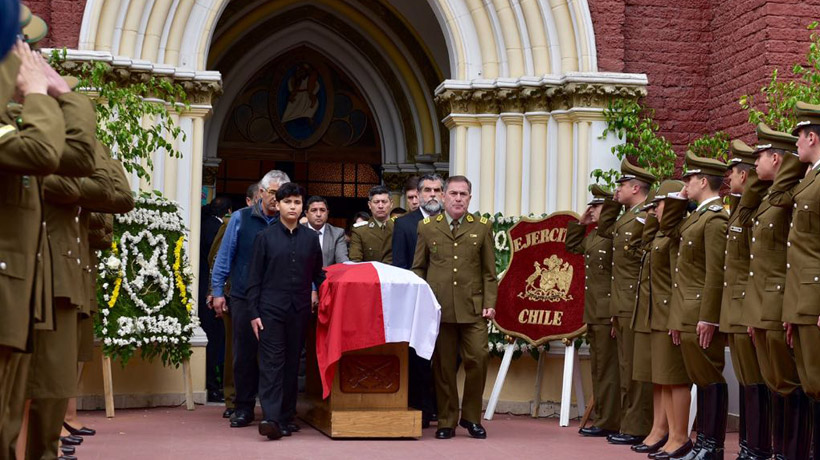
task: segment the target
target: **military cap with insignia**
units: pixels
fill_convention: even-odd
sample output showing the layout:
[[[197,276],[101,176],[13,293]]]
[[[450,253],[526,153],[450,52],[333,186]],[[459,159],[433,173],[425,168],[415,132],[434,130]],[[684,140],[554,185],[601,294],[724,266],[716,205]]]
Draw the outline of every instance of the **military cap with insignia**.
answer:
[[[664,180],[661,184],[655,193],[652,199],[652,202],[656,203],[666,198],[671,194],[674,195],[680,193],[683,189],[685,185],[682,181],[678,180]]]
[[[730,144],[729,153],[730,151],[730,158],[727,165],[728,169],[740,164],[746,164],[751,166],[755,166],[755,149],[739,139],[735,139]]]
[[[801,128],[811,125],[820,125],[820,105],[810,104],[800,101],[795,105],[795,110],[797,118],[797,122],[791,133],[796,136]]]
[[[604,188],[597,184],[593,184],[590,188],[593,198],[586,204],[593,205],[602,204],[606,198],[613,198],[613,193],[609,190]]]
[[[48,27],[44,20],[37,15],[33,15],[28,7],[22,5],[20,9],[20,27],[27,43],[32,45],[37,43],[45,37],[48,32]]]
[[[727,164],[715,159],[700,157],[687,150],[685,158],[685,164],[686,168],[682,177],[686,178],[689,176],[699,174],[723,177],[727,168]]]
[[[656,181],[655,176],[645,169],[632,164],[624,157],[621,164],[621,176],[615,181],[619,183],[634,179],[642,181],[651,185]]]
[[[770,149],[778,149],[793,153],[797,153],[796,141],[797,143],[797,137],[784,132],[775,131],[763,123],[759,123],[756,129],[758,140],[755,152],[757,154]]]

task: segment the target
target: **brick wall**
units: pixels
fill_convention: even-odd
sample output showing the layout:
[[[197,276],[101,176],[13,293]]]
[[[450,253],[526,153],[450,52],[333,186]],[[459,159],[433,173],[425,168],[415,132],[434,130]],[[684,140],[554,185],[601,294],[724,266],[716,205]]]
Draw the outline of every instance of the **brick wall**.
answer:
[[[43,18],[49,26],[49,33],[42,42],[42,47],[77,48],[86,0],[26,0],[22,2],[31,9],[33,13]]]
[[[811,20],[820,19],[820,0],[692,0],[675,2],[664,0],[628,0],[621,2],[610,0],[589,0],[596,36],[599,70],[647,73],[650,83],[645,104],[653,109],[662,134],[673,143],[676,151],[682,155],[688,143],[705,133],[723,130],[731,136],[754,142],[754,127],[747,122],[747,115],[738,104],[739,96],[756,92],[769,80],[772,70],[777,66],[782,77],[789,77],[792,65],[803,61],[807,49],[810,32],[804,28]],[[625,4],[621,13],[613,3]],[[623,63],[616,62],[622,54]]]

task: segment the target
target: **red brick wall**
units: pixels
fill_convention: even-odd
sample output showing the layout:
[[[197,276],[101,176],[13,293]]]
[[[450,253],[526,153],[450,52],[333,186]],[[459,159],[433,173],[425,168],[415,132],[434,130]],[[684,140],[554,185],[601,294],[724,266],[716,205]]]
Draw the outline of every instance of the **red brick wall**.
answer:
[[[683,153],[688,143],[705,133],[723,130],[733,137],[741,137],[748,142],[754,142],[754,127],[747,122],[747,115],[738,104],[739,96],[756,92],[769,80],[772,70],[777,66],[782,77],[789,77],[793,64],[802,62],[807,51],[810,32],[804,28],[811,20],[820,19],[820,0],[691,0],[674,2],[666,0],[588,0],[595,30],[599,70],[647,73],[650,83],[645,104],[653,109],[662,134],[671,141],[679,154]],[[618,2],[624,5],[623,13],[617,9]],[[617,62],[622,54],[623,62]]]
[[[49,26],[49,33],[42,42],[42,47],[77,48],[86,0],[26,0],[21,2],[29,7],[33,13],[44,19]]]

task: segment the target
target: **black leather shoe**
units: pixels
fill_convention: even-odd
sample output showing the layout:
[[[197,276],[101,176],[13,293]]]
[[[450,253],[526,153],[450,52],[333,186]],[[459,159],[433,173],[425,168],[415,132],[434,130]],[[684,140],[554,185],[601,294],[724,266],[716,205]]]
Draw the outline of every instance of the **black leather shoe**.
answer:
[[[480,424],[473,423],[463,419],[459,420],[459,426],[468,430],[469,435],[474,438],[481,439],[485,439],[487,435],[486,431],[482,425]]]
[[[224,403],[225,399],[221,391],[208,391],[207,396],[207,402]]]
[[[455,435],[455,429],[453,428],[438,428],[434,436],[438,439],[449,439],[454,437]]]
[[[607,441],[612,444],[619,445],[633,445],[641,443],[645,437],[643,436],[639,436],[622,433],[618,433],[608,436],[607,437]]]
[[[285,428],[289,431],[293,433],[298,432],[301,430],[301,426],[295,423],[291,422],[285,424]]]
[[[230,418],[233,414],[235,410],[230,408],[226,408],[222,415],[223,418]]]
[[[71,435],[78,436],[93,436],[96,434],[96,430],[85,427],[82,427],[78,429],[73,427],[64,421],[63,426]]]
[[[692,452],[694,448],[694,443],[689,439],[685,444],[676,450],[667,454],[666,453],[666,457],[656,457],[656,459],[661,460],[666,460],[679,459],[684,458]]]
[[[610,430],[608,430],[595,426],[590,426],[592,427],[587,427],[579,429],[579,434],[588,437],[603,437],[611,435],[616,433]]]
[[[668,435],[652,445],[648,445],[642,442],[641,444],[633,445],[629,448],[634,451],[638,453],[644,453],[649,454],[658,452],[668,440]]]
[[[249,425],[253,422],[253,416],[244,412],[234,412],[230,419],[230,427],[236,428],[245,427]]]
[[[60,440],[61,441],[63,445],[72,446],[76,446],[82,444],[83,440],[83,438],[74,436],[67,436],[65,437],[61,437]]]
[[[74,446],[60,446],[60,449],[63,455],[71,455],[75,454],[76,450]]]
[[[292,431],[287,428],[286,425],[282,424],[280,424],[280,431],[283,437],[288,437],[292,436]]]
[[[260,435],[265,436],[271,440],[276,440],[281,438],[284,434],[278,423],[274,421],[261,421],[258,430]]]

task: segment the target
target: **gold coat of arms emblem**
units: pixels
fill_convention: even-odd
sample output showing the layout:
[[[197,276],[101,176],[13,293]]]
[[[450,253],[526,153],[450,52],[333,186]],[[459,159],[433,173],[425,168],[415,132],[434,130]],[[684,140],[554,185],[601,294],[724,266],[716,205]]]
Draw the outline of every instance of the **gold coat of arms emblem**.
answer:
[[[533,262],[534,270],[532,274],[528,276],[524,290],[518,293],[517,297],[529,300],[541,302],[546,301],[550,302],[569,301],[573,299],[569,292],[573,277],[573,266],[556,255],[552,255],[541,262],[537,261]]]

